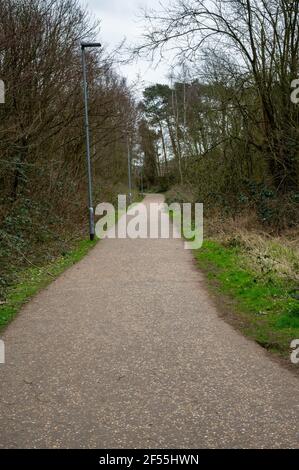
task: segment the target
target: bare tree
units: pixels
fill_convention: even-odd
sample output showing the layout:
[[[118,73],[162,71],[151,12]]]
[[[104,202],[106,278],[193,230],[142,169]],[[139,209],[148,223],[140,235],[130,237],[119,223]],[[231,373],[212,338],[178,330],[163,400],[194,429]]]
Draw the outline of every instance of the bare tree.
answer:
[[[202,51],[209,49],[217,52],[217,56],[230,55],[234,64],[234,74],[241,78],[248,74],[248,86],[252,83],[258,97],[263,118],[260,125],[263,136],[263,154],[276,189],[284,192],[298,188],[298,111],[290,100],[290,82],[298,76],[299,30],[299,3],[282,0],[229,0],[225,2],[218,0],[178,0],[165,7],[159,12],[150,12],[146,14],[147,30],[144,43],[135,50],[140,53],[159,50],[163,54],[172,43],[179,56],[197,60]]]

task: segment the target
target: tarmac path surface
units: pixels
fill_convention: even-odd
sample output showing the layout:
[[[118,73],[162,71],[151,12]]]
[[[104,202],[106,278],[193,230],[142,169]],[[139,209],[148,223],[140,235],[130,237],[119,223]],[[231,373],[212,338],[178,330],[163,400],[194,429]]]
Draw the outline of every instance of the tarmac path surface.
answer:
[[[6,346],[6,363],[0,365],[0,448],[202,448],[299,447],[299,380],[289,371],[270,359],[263,349],[240,334],[218,316],[216,308],[204,287],[203,275],[195,267],[191,251],[183,249],[183,241],[176,239],[108,239],[100,241],[83,260],[69,269],[28,303],[1,336]],[[144,199],[145,205],[162,200],[160,196],[150,195]]]

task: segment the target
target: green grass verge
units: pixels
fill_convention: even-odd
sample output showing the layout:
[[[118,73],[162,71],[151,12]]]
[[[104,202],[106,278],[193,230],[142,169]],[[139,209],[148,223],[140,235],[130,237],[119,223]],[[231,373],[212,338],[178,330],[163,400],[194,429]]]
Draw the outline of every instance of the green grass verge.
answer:
[[[296,290],[295,282],[285,280],[272,273],[263,274],[255,272],[251,267],[250,262],[242,248],[225,246],[216,241],[208,240],[204,242],[203,247],[194,253],[200,268],[206,272],[209,283],[217,291],[232,301],[229,305],[236,324],[244,333],[252,338],[264,347],[279,355],[286,357],[290,351],[290,342],[294,339],[299,337],[299,301],[291,296]]]
[[[69,267],[81,260],[86,255],[90,249],[94,247],[98,240],[91,241],[89,240],[81,240],[75,244],[74,248],[64,255],[57,258],[51,263],[41,267],[32,267],[22,270],[18,275],[17,283],[9,289],[7,295],[5,303],[0,306],[0,331],[11,321],[20,309],[22,305],[28,301],[33,296],[50,283]]]

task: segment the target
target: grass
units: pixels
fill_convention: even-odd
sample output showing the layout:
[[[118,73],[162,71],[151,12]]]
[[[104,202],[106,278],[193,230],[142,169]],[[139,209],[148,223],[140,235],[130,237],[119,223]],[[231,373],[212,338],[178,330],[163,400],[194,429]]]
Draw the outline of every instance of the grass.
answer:
[[[0,305],[0,331],[13,319],[23,305],[31,298],[50,283],[69,267],[81,260],[97,242],[97,240],[92,241],[88,240],[82,240],[77,242],[73,248],[63,256],[57,258],[49,264],[41,267],[30,267],[19,272],[16,284],[9,289],[7,293],[6,299],[4,304]]]
[[[298,284],[296,279],[291,279],[273,268],[270,261],[271,268],[264,269],[265,264],[261,267],[259,262],[253,263],[257,256],[252,256],[255,252],[247,249],[241,244],[231,245],[220,241],[208,240],[204,242],[203,247],[195,252],[195,256],[199,265],[206,273],[210,286],[229,301],[230,309],[233,318],[232,320],[242,331],[264,347],[279,355],[286,357],[290,351],[290,342],[294,339],[299,337],[299,301],[292,296],[298,292]],[[279,252],[286,258],[285,249],[273,244],[268,251],[279,261]],[[266,262],[272,259],[268,253],[265,258]]]
[[[199,266],[206,274],[209,286],[216,294],[216,300],[227,321],[264,347],[280,357],[287,358],[289,364],[290,344],[293,339],[299,338],[299,235],[298,228],[287,230],[281,234],[266,228],[261,224],[253,211],[246,211],[231,217],[218,210],[210,211],[204,222],[204,231],[206,238],[201,249],[193,251]],[[192,194],[186,194],[184,188],[174,188],[166,194],[167,203],[176,202],[194,201]],[[170,217],[175,221],[177,216],[170,212]]]

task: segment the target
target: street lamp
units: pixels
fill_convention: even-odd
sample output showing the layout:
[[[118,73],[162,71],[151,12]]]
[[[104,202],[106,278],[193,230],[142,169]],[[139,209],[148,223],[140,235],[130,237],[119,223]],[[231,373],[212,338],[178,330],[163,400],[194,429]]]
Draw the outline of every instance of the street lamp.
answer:
[[[129,195],[129,199],[130,205],[132,202],[132,187],[131,168],[131,155],[130,142],[130,138],[128,132],[127,134],[127,152],[128,170],[128,183]]]
[[[86,143],[86,159],[87,165],[88,187],[88,197],[89,219],[89,226],[90,240],[93,240],[95,235],[94,212],[93,204],[92,191],[92,175],[91,168],[90,145],[89,123],[88,108],[88,96],[87,79],[86,68],[85,49],[88,48],[101,47],[100,43],[81,42],[82,59],[83,75],[84,98],[85,110],[85,121]]]

